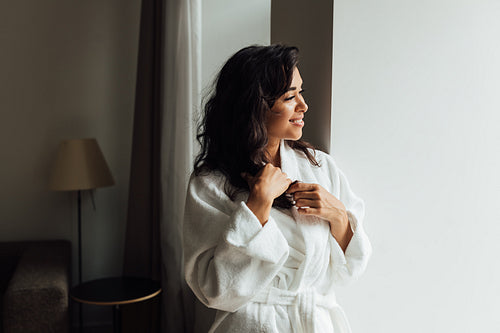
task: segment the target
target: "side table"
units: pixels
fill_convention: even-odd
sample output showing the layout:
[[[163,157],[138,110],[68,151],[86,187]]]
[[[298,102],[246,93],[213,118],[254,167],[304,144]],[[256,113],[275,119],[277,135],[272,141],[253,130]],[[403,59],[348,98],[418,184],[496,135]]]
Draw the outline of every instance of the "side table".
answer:
[[[121,332],[121,314],[120,305],[135,303],[147,300],[155,297],[161,293],[161,286],[159,282],[144,278],[128,277],[114,277],[88,281],[80,284],[72,288],[70,292],[71,298],[77,302],[82,303],[105,306],[113,306],[113,328],[114,332]]]

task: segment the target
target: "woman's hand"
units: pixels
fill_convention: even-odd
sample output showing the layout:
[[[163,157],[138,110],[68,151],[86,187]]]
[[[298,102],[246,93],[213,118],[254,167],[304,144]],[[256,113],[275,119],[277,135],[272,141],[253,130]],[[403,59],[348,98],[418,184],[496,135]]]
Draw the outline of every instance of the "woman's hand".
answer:
[[[321,186],[317,184],[313,184],[297,182],[291,186],[287,191],[288,194],[293,194],[295,205],[298,209],[299,214],[317,216],[329,222],[331,234],[335,237],[344,252],[352,236],[352,231],[349,222],[346,209],[343,203]]]
[[[254,176],[245,173],[241,175],[248,183],[250,190],[249,199],[248,197],[247,204],[248,208],[254,213],[263,226],[268,221],[270,212],[274,199],[278,197],[285,192],[292,182],[285,173],[282,172],[281,169],[276,167],[269,163],[268,163]]]

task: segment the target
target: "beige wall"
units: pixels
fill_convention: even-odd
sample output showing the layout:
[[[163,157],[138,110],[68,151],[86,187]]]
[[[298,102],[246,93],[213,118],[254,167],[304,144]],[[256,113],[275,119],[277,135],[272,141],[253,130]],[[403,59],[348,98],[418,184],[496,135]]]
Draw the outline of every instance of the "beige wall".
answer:
[[[232,0],[228,6],[228,0],[202,0],[202,88],[207,92],[215,77],[225,62],[232,55],[240,49],[253,44],[266,45],[270,43],[271,0],[254,0],[250,1],[242,0]]]
[[[1,46],[0,59],[0,153],[0,241],[61,238],[74,241],[73,253],[77,254],[76,196],[63,192],[48,192],[47,185],[51,164],[60,140],[68,138],[96,137],[107,160],[116,182],[114,187],[96,190],[97,211],[93,211],[88,194],[83,197],[84,280],[121,273],[123,243],[126,212],[130,155],[140,8],[140,0],[69,1],[57,0],[46,1],[26,0],[0,3]]]
[[[304,83],[303,87],[306,91],[304,95],[310,110],[305,115],[304,139],[321,149],[328,152],[330,148],[330,128],[331,116],[333,44],[333,0],[321,1],[273,0],[271,10],[271,43],[282,43],[299,47],[300,51],[300,62],[299,67]]]

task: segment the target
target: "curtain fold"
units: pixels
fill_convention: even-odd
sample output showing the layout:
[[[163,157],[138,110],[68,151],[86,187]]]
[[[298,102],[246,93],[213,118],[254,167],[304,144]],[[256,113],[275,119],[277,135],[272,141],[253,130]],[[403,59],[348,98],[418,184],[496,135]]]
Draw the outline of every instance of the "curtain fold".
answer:
[[[140,33],[136,87],[131,164],[129,186],[128,210],[124,254],[124,275],[139,276],[160,280],[161,276],[160,260],[160,207],[161,203],[160,172],[160,155],[161,125],[160,121],[162,112],[161,97],[162,92],[163,46],[163,38],[164,22],[162,12],[163,0],[143,0],[141,8]]]
[[[165,43],[166,55],[164,95],[164,116],[162,122],[162,135],[161,154],[162,161],[161,177],[163,202],[162,203],[161,223],[163,270],[165,278],[165,291],[164,296],[166,329],[170,332],[191,332],[193,320],[193,297],[185,283],[182,264],[182,227],[186,188],[189,175],[192,169],[195,146],[194,113],[200,104],[201,68],[201,0],[168,0],[166,4],[166,36]],[[184,318],[184,327],[175,319],[182,314]]]
[[[162,332],[192,332],[194,319],[194,297],[185,284],[182,261],[182,226],[186,186],[193,162],[193,156],[196,149],[194,123],[194,114],[200,104],[201,66],[201,0],[143,0],[142,4],[135,107],[127,225],[125,241],[124,274],[147,277],[162,280]]]

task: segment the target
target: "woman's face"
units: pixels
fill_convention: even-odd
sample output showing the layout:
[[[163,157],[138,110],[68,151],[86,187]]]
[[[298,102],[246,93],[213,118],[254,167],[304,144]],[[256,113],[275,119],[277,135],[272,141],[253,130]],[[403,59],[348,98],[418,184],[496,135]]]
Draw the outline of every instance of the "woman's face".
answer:
[[[308,108],[302,95],[302,84],[303,82],[297,67],[295,67],[291,84],[290,89],[277,99],[270,111],[268,115],[266,124],[269,142],[274,143],[282,139],[293,140],[297,140],[301,138],[302,134],[302,129],[304,125],[303,117]]]

